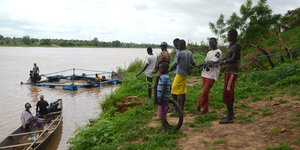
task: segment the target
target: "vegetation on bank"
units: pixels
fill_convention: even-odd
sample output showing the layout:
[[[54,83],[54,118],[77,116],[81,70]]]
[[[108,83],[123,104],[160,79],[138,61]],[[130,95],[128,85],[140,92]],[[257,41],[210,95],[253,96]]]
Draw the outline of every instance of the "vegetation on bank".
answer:
[[[43,39],[31,38],[30,36],[16,37],[11,38],[9,37],[5,37],[2,35],[0,35],[0,46],[5,46],[30,47],[95,47],[105,47],[112,48],[110,47],[130,48],[145,48],[150,47],[155,48],[159,48],[159,45],[155,44],[150,44],[144,43],[140,44],[134,43],[129,43],[121,42],[118,40],[113,41],[109,42],[99,41],[96,37],[92,40],[74,40],[54,39]]]
[[[71,149],[157,149],[179,149],[176,139],[185,136],[181,131],[171,131],[167,134],[161,135],[161,129],[147,126],[147,125],[157,113],[157,106],[154,106],[152,101],[146,100],[147,94],[147,89],[145,77],[129,78],[124,79],[121,87],[106,98],[105,103],[102,104],[103,112],[101,118],[91,120],[91,123],[86,126],[78,128],[75,137],[70,139]],[[290,62],[279,65],[273,69],[266,71],[261,71],[241,72],[239,76],[235,93],[237,102],[239,105],[239,100],[249,98],[253,101],[258,101],[266,98],[265,95],[270,95],[279,88],[284,89],[287,94],[295,95],[299,95],[300,84],[300,60]],[[218,111],[224,107],[222,100],[222,94],[224,78],[223,72],[218,80],[215,84],[210,94],[210,102],[211,114],[196,117],[195,122],[191,126],[202,128],[211,126],[209,122],[220,118],[223,113]],[[185,108],[190,113],[194,113],[196,104],[200,96],[202,86],[198,83],[188,87],[187,98]],[[129,103],[142,102],[142,105],[130,108],[122,114],[117,106],[125,99],[130,96],[137,96],[137,98]],[[125,76],[134,76],[143,66],[142,60],[137,60],[128,67],[130,71],[127,70]],[[237,118],[246,123],[253,122],[252,115],[245,118]],[[241,105],[236,109],[244,109],[248,105]],[[261,110],[267,114],[268,110]],[[199,77],[198,73],[193,74]]]
[[[132,77],[144,67],[143,60],[136,60],[126,69],[119,68],[118,72],[129,78],[124,79],[120,87],[110,95],[105,98],[105,102],[102,105],[103,113],[100,118],[94,119],[87,125],[77,129],[75,137],[69,140],[70,148],[75,150],[80,149],[180,149],[176,139],[187,136],[181,130],[177,131],[172,130],[167,134],[161,134],[162,130],[158,127],[152,127],[148,125],[157,113],[157,106],[154,106],[152,101],[147,100],[147,89],[145,76],[137,77]],[[300,67],[299,52],[286,55],[273,56],[269,58],[265,57],[260,59],[242,62],[242,72],[239,73],[235,91],[235,111],[245,110],[249,110],[250,106],[242,101],[246,99],[251,102],[266,101],[272,100],[276,97],[278,92],[283,95],[300,96]],[[289,11],[284,17],[270,16],[271,12],[266,3],[266,0],[260,0],[256,6],[252,7],[252,1],[248,0],[247,3],[241,6],[242,15],[248,16],[242,26],[237,26],[242,32],[240,39],[243,46],[242,53],[242,58],[246,58],[285,51],[300,49],[300,26],[295,24],[294,20],[297,20],[297,12],[296,19],[290,19],[293,13],[299,11]],[[221,72],[219,79],[215,82],[213,87],[210,92],[210,113],[204,115],[196,116],[194,122],[188,124],[189,126],[199,130],[213,126],[211,122],[220,118],[224,114],[225,106],[222,102],[222,97],[224,82],[224,72]],[[200,96],[202,87],[201,82],[201,69],[193,69],[188,79],[192,84],[188,83],[188,90],[185,108],[186,114],[194,113]],[[265,117],[273,115],[269,108],[252,109],[249,114],[245,115],[236,113],[236,124],[247,124],[256,122],[255,116]],[[208,46],[203,43],[199,45],[190,43],[188,47],[194,54],[195,61],[198,64],[204,61]],[[283,141],[277,145],[266,145],[266,149],[293,149],[293,146]],[[280,20],[284,26],[284,32],[276,32],[275,26]],[[266,32],[261,30],[267,28],[259,28],[265,23],[264,20],[269,20],[265,16],[272,18]],[[298,119],[295,123],[289,124],[285,127],[291,129],[300,127],[300,123]],[[217,139],[212,143],[215,145],[228,143],[227,139]],[[279,132],[279,128],[275,127],[270,131],[270,135],[276,136]],[[229,18],[236,23],[242,19],[236,15]],[[222,34],[230,27],[224,23]],[[227,50],[225,46],[220,47],[224,56]],[[281,99],[276,102],[282,104],[289,102]],[[299,139],[295,139],[293,145],[299,145]],[[254,38],[254,43],[248,43],[250,38]],[[124,112],[121,106],[129,106],[133,107],[127,107]],[[133,96],[136,98],[129,100],[127,99]],[[281,21],[287,16],[286,22]],[[263,31],[266,36],[260,36]],[[250,31],[259,35],[250,34]],[[292,115],[299,117],[299,114]],[[172,77],[172,72],[168,74]],[[218,29],[217,34],[221,33]],[[174,59],[174,51],[172,55]],[[255,15],[258,20],[255,20]]]

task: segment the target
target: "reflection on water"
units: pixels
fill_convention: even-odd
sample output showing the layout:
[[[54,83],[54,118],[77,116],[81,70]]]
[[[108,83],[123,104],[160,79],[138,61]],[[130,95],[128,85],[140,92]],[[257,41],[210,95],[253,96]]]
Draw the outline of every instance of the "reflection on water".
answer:
[[[63,130],[62,132],[63,126],[63,122],[62,120],[61,124],[60,124],[55,132],[48,141],[47,145],[51,145],[52,146],[48,146],[45,150],[53,150],[57,149],[59,144],[61,140],[62,134]]]
[[[20,82],[25,82],[28,78],[28,73],[32,68],[35,61],[40,69],[41,74],[46,73],[54,72],[70,68],[81,68],[93,70],[99,70],[112,71],[118,66],[126,66],[137,57],[144,59],[146,55],[146,49],[129,49],[121,48],[117,49],[111,48],[30,48],[0,47],[0,69],[2,72],[0,75],[1,82],[0,87],[0,140],[1,141],[20,126],[21,124],[20,118],[26,102],[30,102],[32,106],[31,112],[35,115],[36,104],[41,94],[45,96],[45,100],[49,103],[53,102],[60,98],[63,100],[63,123],[49,145],[49,149],[68,149],[67,140],[74,135],[72,134],[78,126],[85,125],[88,121],[88,119],[98,117],[101,111],[102,111],[99,104],[103,101],[103,97],[118,88],[118,85],[109,85],[98,88],[93,88],[87,89],[79,88],[78,91],[65,91],[58,87],[54,88],[49,88],[36,86],[20,85]],[[160,50],[154,50],[156,55]]]
[[[27,86],[29,87],[29,91],[30,91],[28,94],[28,95],[35,104],[38,100],[39,98],[39,92],[41,91],[39,87],[35,86]]]

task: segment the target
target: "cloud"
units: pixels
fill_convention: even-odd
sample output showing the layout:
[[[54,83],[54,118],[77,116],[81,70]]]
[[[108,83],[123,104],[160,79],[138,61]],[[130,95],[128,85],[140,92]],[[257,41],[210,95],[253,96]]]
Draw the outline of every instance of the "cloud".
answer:
[[[0,0],[0,34],[7,36],[18,36],[29,35],[36,38],[53,38],[76,39],[88,40],[98,36],[98,40],[107,41],[118,40],[126,42],[149,43],[159,43],[164,40],[172,44],[172,40],[177,37],[195,42],[206,41],[207,37],[213,36],[208,26],[208,22],[215,22],[222,12],[227,19],[233,12],[239,12],[239,7],[246,1],[234,0],[212,0],[208,1],[190,0],[185,1],[179,0],[153,0],[149,1],[145,0],[129,0],[131,1],[117,0],[102,1],[94,0],[50,0],[46,1],[36,0]],[[284,13],[290,9],[294,9],[300,5],[300,0],[283,1],[279,0],[269,0],[268,3],[275,13]],[[257,0],[252,3],[257,4]]]

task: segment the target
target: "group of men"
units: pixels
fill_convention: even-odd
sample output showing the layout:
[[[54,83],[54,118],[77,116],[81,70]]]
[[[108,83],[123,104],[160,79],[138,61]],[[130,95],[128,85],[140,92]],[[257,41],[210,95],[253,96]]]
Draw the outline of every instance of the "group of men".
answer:
[[[227,38],[230,43],[226,56],[222,59],[222,52],[217,46],[217,38],[209,38],[209,45],[211,50],[207,54],[203,64],[196,65],[195,63],[192,52],[186,49],[186,42],[177,38],[173,41],[174,47],[177,49],[172,67],[169,70],[170,59],[170,55],[167,50],[167,42],[162,42],[160,46],[162,51],[157,59],[153,52],[151,47],[146,48],[148,55],[146,59],[146,65],[141,72],[136,75],[139,76],[142,72],[146,71],[146,74],[148,86],[148,95],[151,99],[152,89],[152,84],[153,74],[158,71],[155,81],[154,88],[154,104],[158,104],[158,112],[159,116],[162,121],[162,125],[164,129],[164,132],[167,132],[166,115],[169,110],[168,105],[169,96],[172,94],[173,99],[176,100],[180,97],[179,103],[183,111],[186,98],[187,89],[186,84],[189,73],[192,68],[203,68],[202,75],[202,90],[200,98],[196,107],[196,114],[201,115],[209,112],[209,91],[213,86],[214,82],[218,79],[221,67],[225,68],[225,80],[223,94],[223,103],[226,104],[228,114],[223,116],[219,123],[224,124],[233,123],[234,115],[233,111],[234,93],[235,83],[240,69],[241,49],[241,45],[237,40],[238,32],[234,29],[228,31]],[[174,79],[171,87],[170,77],[167,72],[174,71]]]
[[[31,105],[30,103],[26,103],[25,105],[25,109],[22,113],[21,115],[21,119],[22,125],[24,129],[30,129],[34,124],[35,123],[37,127],[40,127],[42,122],[43,122],[43,119],[36,117],[39,115],[41,116],[46,114],[48,113],[48,109],[49,103],[45,100],[43,95],[40,95],[40,99],[37,103],[36,108],[36,115],[34,116],[31,112],[30,107],[31,109]]]

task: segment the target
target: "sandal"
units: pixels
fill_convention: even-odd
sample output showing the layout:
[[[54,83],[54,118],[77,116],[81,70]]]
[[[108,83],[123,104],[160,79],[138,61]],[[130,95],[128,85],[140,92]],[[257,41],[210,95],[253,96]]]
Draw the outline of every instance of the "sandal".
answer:
[[[196,111],[196,114],[199,115],[203,115],[207,113],[207,111]]]
[[[233,123],[233,119],[225,118],[226,119],[221,119],[221,122],[220,120],[219,124],[229,124]]]
[[[231,120],[235,117],[233,116],[225,115],[221,118],[224,119],[229,118],[233,118]]]

